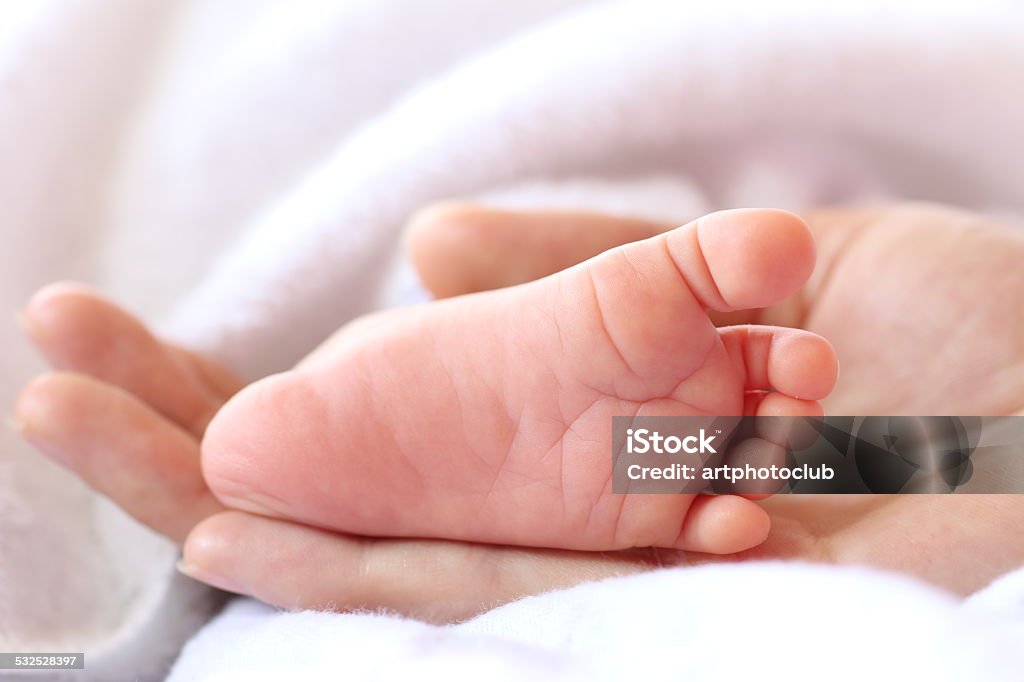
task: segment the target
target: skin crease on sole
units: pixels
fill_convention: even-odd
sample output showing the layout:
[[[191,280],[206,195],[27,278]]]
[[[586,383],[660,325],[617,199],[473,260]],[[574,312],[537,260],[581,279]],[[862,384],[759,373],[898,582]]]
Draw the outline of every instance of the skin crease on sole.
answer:
[[[799,330],[746,326],[717,329],[706,313],[767,306],[787,298],[802,285],[814,267],[814,242],[802,220],[782,211],[742,210],[719,213],[665,234],[610,251],[574,268],[526,285],[420,306],[341,341],[301,368],[251,384],[216,414],[203,442],[202,469],[213,493],[227,506],[361,535],[426,537],[591,550],[611,550],[650,545],[702,551],[736,551],[761,541],[768,524],[761,508],[737,497],[722,517],[733,519],[735,530],[708,546],[701,524],[686,524],[694,496],[644,496],[638,500],[610,494],[610,456],[600,437],[615,414],[741,414],[750,394],[775,390],[758,413],[815,414],[836,380],[836,358],[825,339]]]

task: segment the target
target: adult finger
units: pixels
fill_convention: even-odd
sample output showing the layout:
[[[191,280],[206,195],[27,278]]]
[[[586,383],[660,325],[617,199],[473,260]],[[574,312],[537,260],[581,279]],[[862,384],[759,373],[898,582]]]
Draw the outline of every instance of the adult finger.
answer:
[[[521,597],[588,581],[647,570],[658,565],[659,556],[649,552],[604,554],[506,547],[436,540],[373,539],[337,533],[238,511],[228,511],[208,518],[193,529],[185,543],[180,568],[185,574],[222,589],[252,596],[267,603],[289,609],[385,609],[436,623],[457,621]]]
[[[156,412],[136,397],[121,389],[86,376],[67,373],[49,373],[35,379],[23,390],[17,401],[13,417],[17,430],[28,441],[56,461],[72,470],[91,487],[112,500],[140,522],[175,541],[181,542],[193,526],[206,516],[224,509],[210,492],[201,475],[198,442],[194,437]]]

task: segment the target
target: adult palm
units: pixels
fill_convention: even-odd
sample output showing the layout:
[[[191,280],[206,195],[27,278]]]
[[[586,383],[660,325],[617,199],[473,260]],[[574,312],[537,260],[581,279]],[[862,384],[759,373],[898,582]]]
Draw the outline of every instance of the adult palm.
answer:
[[[822,334],[832,342],[840,359],[842,378],[825,405],[828,414],[873,415],[1004,415],[1018,413],[1024,405],[1024,319],[1019,310],[1024,296],[1024,233],[975,215],[932,206],[913,205],[873,210],[814,212],[808,217],[819,243],[820,266],[798,304],[782,310],[760,313]],[[766,502],[774,520],[770,540],[745,556],[802,558],[843,563],[862,563],[906,571],[961,593],[970,592],[1024,560],[1024,497],[1013,495],[906,495],[834,498],[777,498]],[[1021,482],[1005,480],[1005,490]]]

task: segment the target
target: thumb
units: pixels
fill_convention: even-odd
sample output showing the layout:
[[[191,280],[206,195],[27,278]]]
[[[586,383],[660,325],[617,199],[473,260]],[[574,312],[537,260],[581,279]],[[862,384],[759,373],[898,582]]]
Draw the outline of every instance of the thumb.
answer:
[[[675,226],[645,220],[585,212],[504,210],[475,204],[451,202],[433,205],[417,213],[409,222],[406,233],[406,246],[409,258],[426,288],[438,299],[520,284],[538,279],[575,265],[612,248],[659,234]]]

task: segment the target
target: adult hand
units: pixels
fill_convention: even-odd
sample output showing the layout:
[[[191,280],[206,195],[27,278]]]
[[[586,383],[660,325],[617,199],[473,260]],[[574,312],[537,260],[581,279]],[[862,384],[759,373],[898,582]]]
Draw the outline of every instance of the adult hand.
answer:
[[[152,528],[184,544],[185,568],[201,580],[284,607],[385,608],[428,620],[453,621],[521,596],[664,564],[690,564],[723,558],[648,551],[601,554],[486,546],[442,541],[359,538],[222,508],[205,487],[198,466],[199,440],[210,417],[242,384],[221,367],[155,339],[141,324],[91,291],[59,285],[37,294],[25,312],[29,334],[59,372],[38,378],[24,391],[15,414],[25,436]],[[759,322],[806,327],[833,340],[845,369],[840,384],[825,408],[831,413],[950,414],[1006,414],[1024,392],[1022,335],[1012,305],[1024,291],[1024,277],[1012,275],[1024,252],[1021,235],[958,213],[911,206],[869,212],[847,211],[818,212],[808,216],[819,242],[820,260],[816,275],[800,295],[775,308],[732,315],[721,323]],[[968,591],[1021,561],[1024,545],[1010,527],[1023,509],[1012,496],[772,499],[773,531],[763,546],[727,560],[770,557],[865,563],[906,570],[959,591]],[[512,284],[549,274],[611,247],[656,233],[670,226],[598,215],[506,212],[468,205],[449,205],[422,213],[410,230],[410,252],[427,285],[441,297]],[[923,352],[936,332],[962,341],[947,348],[940,368]],[[987,350],[986,372],[978,373],[978,340]],[[958,280],[945,289],[936,287],[935,273]],[[992,292],[993,285],[1010,277],[1010,288]],[[943,401],[934,389],[956,387]]]

